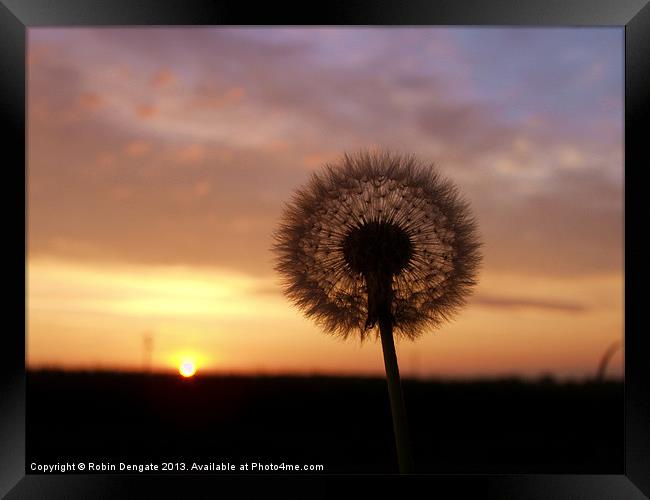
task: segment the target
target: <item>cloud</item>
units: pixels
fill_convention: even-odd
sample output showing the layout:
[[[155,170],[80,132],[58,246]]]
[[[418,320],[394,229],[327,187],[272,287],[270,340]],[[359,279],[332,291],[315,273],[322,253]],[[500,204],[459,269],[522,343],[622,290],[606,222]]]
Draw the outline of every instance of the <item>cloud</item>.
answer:
[[[105,104],[105,99],[101,96],[95,93],[87,92],[89,93],[82,93],[79,99],[79,103],[81,107],[90,111],[95,111],[101,109]]]
[[[126,144],[124,148],[124,152],[131,157],[140,157],[150,152],[152,147],[151,143],[143,140],[134,140]]]
[[[96,159],[96,163],[99,169],[103,169],[113,167],[116,163],[116,156],[113,152],[102,151],[97,154]]]
[[[580,313],[588,311],[588,307],[579,303],[556,301],[555,300],[497,296],[489,295],[478,295],[470,301],[474,304],[490,308],[505,309],[533,309],[572,313]]]
[[[194,184],[194,194],[198,197],[200,198],[206,196],[210,193],[211,189],[211,183],[208,181],[199,181]]]
[[[486,267],[528,274],[582,274],[622,269],[622,101],[615,97],[618,55],[589,30],[567,30],[557,44],[537,29],[508,38],[498,30],[380,29],[341,30],[175,29],[36,30],[30,34],[30,51],[35,50],[29,77],[29,172],[43,194],[30,198],[30,252],[65,252],[50,242],[58,236],[89,244],[73,247],[76,256],[97,249],[128,261],[222,265],[253,272],[272,273],[268,249],[272,230],[284,202],[315,168],[344,152],[371,145],[411,152],[437,163],[442,172],[456,180],[474,207],[485,243]],[[603,64],[604,76],[590,88],[582,89],[570,82],[596,62]],[[138,194],[119,206],[114,202],[126,185]],[[78,112],[82,101],[90,108],[102,105],[102,113]],[[566,64],[557,52],[579,48]],[[46,46],[52,55],[41,59],[35,49]],[[419,48],[432,46],[435,56]]]
[[[307,167],[311,169],[315,169],[325,164],[326,161],[334,159],[336,155],[331,154],[329,155],[325,155],[317,153],[314,153],[303,156],[303,164]]]
[[[125,200],[130,198],[134,195],[134,191],[131,187],[127,186],[118,186],[114,188],[111,188],[110,192],[112,196],[113,196],[118,200]]]
[[[156,115],[159,111],[157,106],[150,104],[138,104],[135,108],[135,112],[138,117],[145,120],[149,119]]]
[[[150,82],[152,87],[156,89],[166,88],[172,85],[177,82],[178,76],[172,71],[168,69],[162,69],[164,70],[157,71],[151,78]]]
[[[184,164],[190,164],[199,162],[205,159],[207,155],[207,152],[205,146],[198,144],[194,144],[180,148],[175,154],[174,157],[177,162]]]

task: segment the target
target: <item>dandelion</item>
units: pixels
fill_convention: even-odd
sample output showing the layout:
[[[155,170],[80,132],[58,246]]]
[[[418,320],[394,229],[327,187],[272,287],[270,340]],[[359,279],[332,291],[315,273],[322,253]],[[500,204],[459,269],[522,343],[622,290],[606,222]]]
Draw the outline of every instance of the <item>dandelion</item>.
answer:
[[[280,225],[275,234],[276,269],[283,276],[283,292],[308,317],[313,319],[327,332],[345,337],[356,335],[363,339],[373,332],[381,338],[391,404],[400,471],[409,472],[413,468],[393,335],[413,340],[429,328],[434,328],[453,317],[475,285],[480,256],[475,222],[467,202],[463,200],[454,184],[440,176],[432,166],[418,161],[414,156],[363,152],[353,155],[345,155],[339,163],[326,165],[322,171],[314,174],[306,187],[296,192],[291,202],[285,208]]]

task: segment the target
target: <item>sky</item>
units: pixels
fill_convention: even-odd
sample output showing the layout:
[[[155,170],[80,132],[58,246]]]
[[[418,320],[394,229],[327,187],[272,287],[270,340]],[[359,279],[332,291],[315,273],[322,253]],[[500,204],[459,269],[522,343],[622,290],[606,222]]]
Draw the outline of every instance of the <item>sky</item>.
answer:
[[[283,297],[269,247],[285,201],[324,163],[361,149],[414,153],[459,185],[477,217],[484,258],[475,293],[454,320],[413,341],[398,340],[397,349],[402,374],[421,377],[592,376],[606,348],[623,337],[623,29],[614,28],[28,28],[27,297],[27,355],[30,368],[141,369],[146,366],[145,335],[153,337],[152,368],[168,371],[189,358],[200,371],[279,373],[382,374],[383,364],[380,342],[338,339],[323,333]],[[619,350],[608,369],[611,376],[622,376],[623,356]]]

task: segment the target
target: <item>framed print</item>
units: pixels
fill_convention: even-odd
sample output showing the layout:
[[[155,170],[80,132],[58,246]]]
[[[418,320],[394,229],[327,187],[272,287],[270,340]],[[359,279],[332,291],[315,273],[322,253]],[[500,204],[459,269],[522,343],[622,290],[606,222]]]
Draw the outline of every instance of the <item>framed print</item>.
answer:
[[[641,317],[643,295],[641,176],[648,104],[650,9],[645,1],[510,1],[357,2],[290,9],[209,1],[1,1],[0,81],[8,182],[7,217],[24,210],[24,220],[7,226],[6,254],[18,260],[17,240],[24,241],[25,272],[10,273],[6,311],[19,320],[3,333],[0,492],[8,498],[113,498],[218,494],[223,486],[312,489],[316,481],[342,486],[358,478],[404,495],[411,485],[454,497],[641,499],[650,497],[649,378]]]

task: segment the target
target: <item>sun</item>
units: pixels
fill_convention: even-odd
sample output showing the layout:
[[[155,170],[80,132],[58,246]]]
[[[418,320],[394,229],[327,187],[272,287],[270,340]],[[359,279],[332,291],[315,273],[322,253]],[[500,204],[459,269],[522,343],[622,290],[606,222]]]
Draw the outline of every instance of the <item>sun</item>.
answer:
[[[179,368],[179,372],[182,377],[188,378],[194,376],[196,372],[196,366],[194,362],[190,360],[185,360],[180,363]]]

